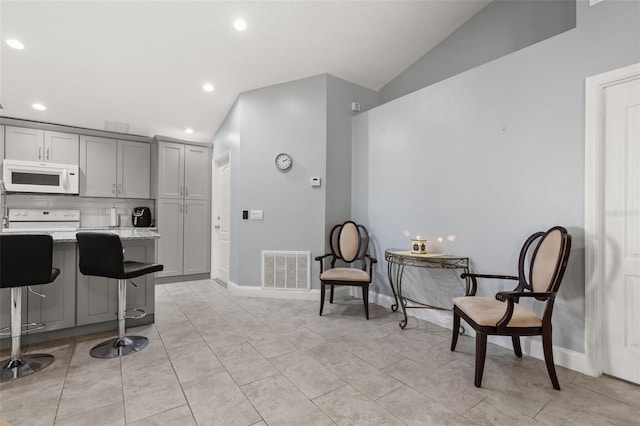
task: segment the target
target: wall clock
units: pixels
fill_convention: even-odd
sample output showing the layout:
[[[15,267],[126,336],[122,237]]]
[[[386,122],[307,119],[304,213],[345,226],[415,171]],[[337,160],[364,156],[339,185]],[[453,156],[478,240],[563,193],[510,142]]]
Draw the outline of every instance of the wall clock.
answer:
[[[276,156],[275,161],[276,166],[280,170],[285,171],[290,169],[292,165],[292,159],[290,155],[285,153],[281,153]]]

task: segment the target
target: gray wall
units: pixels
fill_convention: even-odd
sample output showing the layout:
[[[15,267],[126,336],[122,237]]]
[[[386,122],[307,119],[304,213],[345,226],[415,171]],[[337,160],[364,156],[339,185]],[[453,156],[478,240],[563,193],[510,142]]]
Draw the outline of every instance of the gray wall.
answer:
[[[591,8],[583,1],[578,3],[576,28],[390,102],[354,118],[353,151],[352,216],[370,227],[378,259],[387,247],[408,247],[409,236],[420,234],[429,238],[428,250],[446,252],[469,256],[475,271],[490,273],[515,273],[518,252],[525,238],[532,233],[559,224],[568,227],[574,238],[570,263],[554,312],[555,344],[584,353],[584,106],[586,77],[635,63],[640,62],[640,2],[609,0]],[[377,264],[376,289],[390,295],[383,262]],[[489,289],[480,291],[484,296],[514,286],[511,282],[489,283]],[[418,279],[408,284],[438,293],[435,281]],[[455,284],[457,278],[452,274],[442,276],[439,285]]]
[[[326,195],[325,228],[325,235],[329,234],[330,230],[334,225],[351,219],[351,165],[352,161],[351,138],[352,117],[360,113],[351,111],[351,103],[355,101],[360,103],[362,113],[376,106],[378,96],[376,92],[327,74],[327,143],[326,166],[326,177],[324,182]],[[329,240],[325,238],[325,251],[329,251]]]
[[[238,285],[261,286],[261,250],[298,250],[311,251],[313,256],[325,253],[326,230],[335,222],[350,219],[351,155],[351,101],[359,101],[364,109],[377,105],[377,93],[326,74],[242,93],[213,139],[214,157],[231,150],[231,213],[230,280]],[[281,152],[287,152],[293,157],[293,166],[287,173],[277,170],[274,163],[275,156]],[[264,220],[241,220],[241,211],[252,209],[264,210]],[[318,287],[318,263],[313,261],[312,272],[313,287]],[[322,183],[320,188],[310,186],[310,177],[321,177]]]
[[[397,98],[525,47],[575,27],[576,21],[576,0],[566,0],[542,1],[538,0],[494,0],[460,27],[436,47],[427,53],[404,72],[382,88],[380,92],[380,98],[383,103]]]

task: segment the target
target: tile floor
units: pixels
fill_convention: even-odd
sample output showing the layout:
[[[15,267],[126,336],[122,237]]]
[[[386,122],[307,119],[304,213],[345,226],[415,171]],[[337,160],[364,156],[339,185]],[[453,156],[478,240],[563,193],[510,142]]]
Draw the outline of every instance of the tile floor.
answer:
[[[490,344],[482,389],[473,387],[474,343],[469,337],[460,337],[457,352],[450,352],[450,331],[412,317],[406,330],[398,329],[399,314],[371,304],[371,320],[365,321],[360,300],[343,300],[334,305],[325,304],[325,316],[317,316],[318,302],[233,297],[214,281],[207,280],[156,286],[156,324],[128,331],[148,336],[151,344],[143,351],[120,359],[102,360],[89,357],[90,347],[114,334],[104,333],[27,347],[26,351],[54,353],[56,361],[41,373],[0,385],[0,418],[12,425],[397,425],[587,425],[640,424],[640,387],[605,377],[595,379],[558,367],[562,392],[553,391],[542,361],[527,357],[518,360],[510,351]]]

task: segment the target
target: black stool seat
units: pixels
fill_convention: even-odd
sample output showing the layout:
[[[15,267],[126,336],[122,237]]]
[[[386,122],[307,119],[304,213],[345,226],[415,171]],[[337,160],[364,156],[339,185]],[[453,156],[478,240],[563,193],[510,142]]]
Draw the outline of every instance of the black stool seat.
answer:
[[[159,264],[137,262],[129,261],[125,261],[123,264],[124,274],[120,277],[127,279],[134,278],[151,273],[158,272],[163,270],[163,265]]]
[[[0,382],[8,381],[29,375],[41,370],[51,364],[54,360],[53,355],[45,354],[36,354],[22,355],[20,341],[23,326],[21,316],[22,294],[22,287],[34,285],[40,285],[52,283],[59,276],[60,270],[52,267],[53,240],[50,235],[28,234],[24,235],[10,234],[1,234],[0,239],[0,288],[11,288],[11,319],[10,334],[12,341],[11,357],[0,362]],[[44,327],[44,324],[26,324],[27,328],[33,326]]]
[[[143,262],[125,261],[123,247],[119,236],[113,233],[97,232],[77,232],[76,237],[79,249],[79,268],[81,273],[85,275],[118,279],[118,337],[101,343],[90,350],[91,356],[98,358],[112,358],[127,355],[140,350],[148,345],[148,338],[141,336],[125,336],[125,318],[140,318],[146,315],[142,309],[133,309],[142,313],[141,315],[128,317],[124,314],[126,310],[126,288],[127,280],[163,270],[163,265]]]

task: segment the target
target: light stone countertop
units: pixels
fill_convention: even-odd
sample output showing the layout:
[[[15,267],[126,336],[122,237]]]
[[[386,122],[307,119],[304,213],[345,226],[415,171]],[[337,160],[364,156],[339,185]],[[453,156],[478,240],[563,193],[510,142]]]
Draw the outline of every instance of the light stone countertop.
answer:
[[[139,228],[131,227],[113,228],[104,227],[100,228],[79,228],[74,231],[57,231],[49,232],[35,231],[31,232],[27,230],[13,231],[10,234],[48,234],[52,236],[54,243],[76,242],[76,232],[80,232],[89,231],[114,233],[120,236],[121,240],[134,240],[159,239],[160,235],[157,231],[156,227]]]

